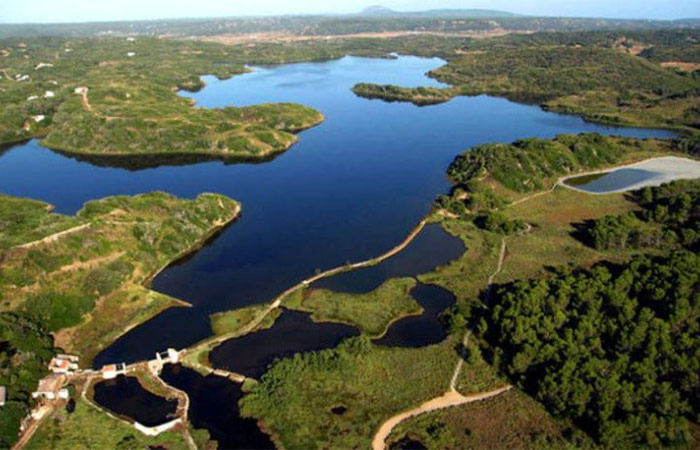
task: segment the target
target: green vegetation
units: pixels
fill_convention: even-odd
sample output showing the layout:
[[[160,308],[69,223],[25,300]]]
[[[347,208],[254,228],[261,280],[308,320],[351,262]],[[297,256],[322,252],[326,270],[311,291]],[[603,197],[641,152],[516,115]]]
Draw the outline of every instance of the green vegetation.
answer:
[[[460,87],[464,94],[487,93],[522,98],[547,99],[588,91],[614,89],[619,91],[636,90],[648,92],[684,92],[696,86],[693,80],[662,68],[643,59],[617,51],[590,47],[557,47],[535,46],[536,47],[501,48],[497,51],[475,52],[455,58],[448,65],[433,72],[434,76],[441,81]]]
[[[12,313],[0,312],[0,386],[7,387],[7,402],[4,406],[0,406],[0,448],[10,448],[17,440],[21,420],[27,415],[33,403],[31,393],[35,390],[39,380],[48,372],[47,365],[53,354],[53,343],[51,337],[35,322],[28,318]]]
[[[510,144],[489,144],[475,147],[457,157],[449,167],[448,174],[456,186],[452,195],[438,198],[437,206],[457,215],[474,212],[498,209],[528,193],[542,190],[554,184],[559,177],[580,171],[596,169],[639,158],[657,152],[669,152],[673,149],[668,141],[641,140],[630,138],[608,137],[597,134],[559,135],[554,139],[523,139]],[[493,229],[501,228],[502,220],[495,216],[484,220],[484,225]]]
[[[419,279],[447,287],[457,295],[458,303],[444,317],[453,331],[475,323],[482,348],[491,362],[573,429],[563,434],[576,445],[591,446],[577,428],[589,434],[599,446],[611,447],[695,445],[697,437],[700,331],[697,325],[700,285],[697,249],[698,181],[680,181],[628,194],[595,196],[566,189],[545,190],[562,174],[676,152],[697,154],[697,137],[680,138],[672,141],[635,140],[581,135],[507,146],[484,146],[458,157],[449,172],[457,184],[451,195],[437,199],[435,218],[441,220],[446,229],[466,240],[468,249],[462,258]],[[468,437],[462,436],[447,413],[434,414],[404,424],[391,440],[395,443],[408,434],[433,448],[459,448],[482,445],[470,439],[491,439],[510,436],[521,426],[513,422],[499,434],[481,435],[475,426]],[[505,221],[531,224],[529,232],[498,237],[499,227],[478,227],[469,206]],[[519,437],[517,447],[560,446],[560,441],[534,436],[535,440]],[[493,273],[496,284],[488,310],[480,306],[487,293],[486,277]],[[507,243],[503,268],[495,273],[499,242]],[[495,411],[492,418],[501,425],[511,417]],[[469,202],[475,194],[490,201]],[[509,199],[525,201],[508,205]],[[486,447],[507,445],[490,443]]]
[[[540,280],[518,281],[496,289],[490,312],[477,328],[494,347],[493,360],[526,390],[558,414],[572,418],[603,445],[610,448],[671,445],[690,441],[688,420],[697,420],[700,402],[698,375],[700,371],[700,331],[698,327],[700,284],[700,259],[697,254],[681,251],[664,258],[638,257],[623,266],[609,267],[598,265],[590,271],[562,271]]]
[[[66,230],[78,224],[79,220],[73,217],[56,214],[46,214],[51,210],[51,206],[43,202],[33,200],[16,198],[0,194],[0,249],[6,249],[13,246],[37,240],[49,235]]]
[[[176,431],[170,431],[155,437],[146,437],[127,423],[109,416],[94,406],[89,404],[84,400],[78,400],[72,413],[68,412],[64,409],[56,411],[36,432],[27,445],[27,449],[90,449],[97,448],[126,449],[157,447],[171,450],[188,449],[187,443],[182,434]]]
[[[0,142],[12,142],[34,136],[45,136],[44,145],[64,152],[102,156],[127,155],[201,155],[232,159],[269,157],[290,147],[297,139],[294,133],[319,123],[324,118],[317,111],[303,106],[288,104],[216,109],[193,108],[188,100],[177,95],[176,89],[199,90],[203,85],[198,75],[211,74],[223,79],[244,71],[243,63],[225,46],[207,43],[177,42],[145,38],[132,42],[121,39],[86,40],[46,39],[27,42],[12,40],[0,44],[6,51],[0,84],[3,107],[0,111]],[[33,120],[35,116],[46,116],[40,121]],[[25,75],[29,78],[24,81],[15,80]]]
[[[368,337],[361,336],[346,340],[334,349],[302,354],[275,362],[258,384],[240,402],[242,415],[262,420],[264,425],[285,448],[368,448],[374,431],[385,420],[398,412],[417,405],[421,402],[444,393],[456,361],[455,339],[449,339],[438,345],[416,349],[385,348],[372,345]],[[341,406],[347,409],[341,413],[334,413],[332,409]],[[478,372],[479,376],[489,376]]]
[[[633,194],[630,198],[641,207],[640,211],[617,216],[608,216],[586,223],[581,231],[582,239],[597,249],[638,248],[657,248],[663,250],[675,250],[684,247],[697,252],[700,238],[700,182],[696,180],[682,180],[656,187],[646,188]]]
[[[501,395],[484,401],[431,413],[411,418],[397,426],[388,439],[390,448],[406,437],[419,441],[431,450],[474,449],[550,449],[569,448],[570,446],[564,438],[568,430],[550,416],[542,406],[526,395],[516,390],[512,390]],[[580,442],[581,447],[589,447],[586,442]]]
[[[391,323],[403,317],[420,314],[423,310],[410,293],[417,281],[412,278],[389,279],[376,289],[366,294],[359,294],[341,293],[320,289],[310,289],[304,293],[300,304],[291,307],[304,311],[310,312],[312,320],[320,322],[338,322],[345,323],[355,326],[362,332],[373,338],[381,337],[386,331]]]
[[[27,37],[42,36],[100,36],[109,33],[115,35],[126,35],[171,36],[188,38],[192,36],[214,36],[224,33],[276,33],[292,37],[323,38],[329,35],[343,35],[355,33],[409,32],[418,33],[456,33],[481,36],[511,32],[533,32],[543,30],[565,31],[574,34],[587,30],[606,30],[598,33],[602,36],[614,34],[608,30],[626,30],[618,33],[623,36],[651,33],[657,34],[697,26],[697,19],[673,20],[636,20],[618,19],[520,16],[508,12],[491,10],[448,9],[413,12],[383,11],[344,15],[291,16],[206,19],[189,19],[127,22],[53,24],[42,24],[41,28],[33,24],[0,24],[0,37],[17,36]]]
[[[387,101],[395,101],[410,102],[420,106],[436,104],[446,102],[453,98],[456,93],[453,89],[447,88],[432,88],[426,87],[408,88],[391,85],[378,85],[365,83],[361,83],[354,86],[352,90],[358,96],[371,99],[381,99]]]
[[[37,208],[37,202],[1,197],[0,203],[8,202],[8,206],[0,207],[0,222],[13,231],[14,244],[26,244],[0,250],[3,265],[0,269],[0,309],[20,311],[39,322],[45,330],[53,332],[58,347],[81,355],[83,363],[87,363],[102,348],[115,339],[127,328],[146,320],[168,307],[183,303],[164,295],[149,291],[144,287],[156,273],[168,264],[196,248],[217,230],[231,221],[238,213],[240,205],[223,195],[202,194],[195,200],[179,200],[165,193],[154,193],[131,197],[114,197],[88,202],[76,217],[68,218],[50,213],[47,208]],[[63,234],[47,235],[54,227],[67,221],[77,225]],[[44,240],[31,243],[21,241],[43,236]],[[49,225],[37,231],[34,227],[37,223]]]
[[[700,77],[692,71],[693,63],[700,61],[700,48],[697,31],[687,30],[664,30],[664,31],[565,33],[539,33],[531,35],[513,35],[482,40],[467,41],[456,53],[447,57],[449,64],[432,72],[431,76],[454,87],[445,89],[425,88],[403,88],[365,84],[356,86],[356,92],[362,96],[397,101],[411,101],[418,104],[439,103],[457,95],[491,94],[517,100],[542,103],[544,108],[556,112],[580,115],[589,120],[618,125],[677,128],[696,133],[700,121]],[[688,71],[673,69],[690,63]]]
[[[212,314],[210,318],[212,331],[216,335],[225,335],[233,333],[243,328],[251,323],[261,315],[269,306],[268,304],[263,304],[259,305],[254,305],[234,310]],[[276,309],[269,312],[255,329],[255,331],[270,328],[281,313],[280,309]]]

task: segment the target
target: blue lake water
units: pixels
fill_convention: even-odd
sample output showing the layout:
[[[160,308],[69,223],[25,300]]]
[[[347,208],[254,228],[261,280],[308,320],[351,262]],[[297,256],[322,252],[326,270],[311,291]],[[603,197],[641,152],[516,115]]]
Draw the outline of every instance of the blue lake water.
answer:
[[[267,301],[320,268],[325,269],[379,255],[399,243],[429,209],[433,198],[451,188],[444,171],[455,156],[470,146],[490,142],[507,142],[526,137],[552,137],[561,133],[594,132],[640,137],[667,137],[673,133],[655,130],[613,128],[587,123],[576,117],[547,113],[536,107],[485,96],[457,98],[445,104],[425,107],[357,98],[349,89],[358,82],[390,83],[404,86],[437,85],[423,74],[443,64],[442,60],[402,57],[395,60],[346,57],[340,60],[265,68],[224,81],[208,79],[209,85],[197,94],[184,93],[202,107],[293,101],[317,108],[328,118],[323,124],[300,134],[300,142],[278,158],[266,163],[228,165],[218,162],[135,170],[99,166],[69,158],[43,148],[35,141],[13,147],[0,155],[0,193],[42,199],[55,205],[58,212],[73,213],[87,200],[118,194],[132,194],[160,190],[191,199],[201,192],[220,192],[243,202],[242,217],[194,256],[165,270],[154,282],[152,288],[192,303],[194,308],[169,310],[125,335],[96,358],[96,366],[108,362],[132,361],[152,357],[155,351],[171,347],[182,348],[208,336],[210,313]],[[437,250],[424,257],[437,265],[445,262]]]

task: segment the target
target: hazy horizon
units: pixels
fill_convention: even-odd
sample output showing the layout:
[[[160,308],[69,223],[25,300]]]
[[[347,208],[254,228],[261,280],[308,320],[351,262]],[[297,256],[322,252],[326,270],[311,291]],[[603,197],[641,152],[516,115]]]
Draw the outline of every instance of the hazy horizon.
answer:
[[[149,1],[125,0],[118,2],[99,2],[84,0],[29,0],[22,2],[11,2],[0,7],[0,23],[51,23],[96,22],[178,19],[220,18],[242,16],[259,16],[343,14],[356,13],[369,6],[379,5],[399,11],[419,11],[433,9],[492,9],[533,16],[549,16],[668,20],[700,17],[700,2],[696,0],[678,0],[672,3],[656,0],[615,1],[601,0],[574,0],[565,2],[554,0],[474,0],[470,1],[448,0],[435,1],[417,0],[391,0],[383,1],[371,0],[330,5],[326,1],[316,0],[295,1],[273,0],[200,0],[196,2],[180,0],[153,0]]]

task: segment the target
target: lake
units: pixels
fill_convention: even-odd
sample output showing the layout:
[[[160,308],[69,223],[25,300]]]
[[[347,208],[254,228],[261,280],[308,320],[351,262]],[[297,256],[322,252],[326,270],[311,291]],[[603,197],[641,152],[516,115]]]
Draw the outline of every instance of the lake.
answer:
[[[217,161],[188,165],[131,170],[93,165],[44,149],[35,141],[12,147],[0,156],[0,193],[41,199],[55,205],[58,212],[73,213],[87,200],[120,194],[132,194],[160,190],[191,199],[201,192],[220,192],[243,202],[242,217],[201,251],[162,272],[153,282],[154,289],[192,303],[194,308],[169,310],[129,332],[97,357],[94,365],[151,358],[158,349],[186,347],[210,335],[210,313],[266,302],[318,269],[325,269],[379,255],[399,243],[429,210],[434,197],[451,189],[444,172],[454,157],[468,147],[489,142],[507,142],[526,137],[552,137],[559,133],[596,132],[641,137],[671,137],[671,131],[613,128],[587,123],[577,117],[547,113],[536,107],[485,96],[457,98],[445,104],[426,107],[362,99],[349,91],[356,82],[390,83],[404,86],[437,85],[423,74],[444,64],[442,60],[401,57],[395,60],[347,57],[339,60],[264,68],[220,82],[207,77],[208,86],[200,92],[185,94],[203,107],[293,101],[315,107],[327,117],[326,122],[300,134],[300,142],[280,157],[266,163],[226,165]]]

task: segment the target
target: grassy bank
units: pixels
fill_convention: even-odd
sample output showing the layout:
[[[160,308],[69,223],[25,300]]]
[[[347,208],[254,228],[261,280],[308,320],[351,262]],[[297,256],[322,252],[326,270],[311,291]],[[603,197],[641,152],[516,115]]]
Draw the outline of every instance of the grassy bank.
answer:
[[[323,322],[339,322],[355,326],[363,333],[373,338],[381,337],[393,322],[407,316],[421,314],[422,308],[409,293],[416,284],[415,279],[410,278],[390,279],[371,292],[364,294],[341,293],[320,289],[308,289],[297,297],[300,301],[288,304],[288,307],[311,313],[311,317],[314,321]]]
[[[156,437],[147,437],[123,421],[110,416],[83,400],[78,400],[72,413],[62,409],[49,416],[29,442],[26,448],[35,449],[118,448],[146,448],[154,446],[175,450],[188,449],[187,442],[179,431],[166,432]]]
[[[173,261],[198,248],[214,232],[232,221],[241,207],[232,200],[220,195],[202,194],[195,200],[180,200],[162,192],[131,197],[115,197],[89,202],[72,218],[56,217],[44,208],[42,219],[33,201],[27,200],[28,209],[1,208],[6,214],[5,223],[13,223],[13,229],[28,229],[32,232],[15,232],[12,236],[22,236],[23,240],[41,238],[30,242],[14,241],[20,245],[1,250],[4,262],[0,272],[2,309],[21,312],[39,323],[54,334],[56,346],[81,355],[83,364],[89,364],[92,357],[126,330],[144,321],[170,306],[182,306],[183,302],[148,290],[146,286],[155,274]],[[54,224],[63,220],[78,224],[65,232],[47,234],[55,228],[36,229],[36,221]],[[7,201],[13,205],[20,200],[3,197],[1,203]]]
[[[499,448],[522,449],[560,449],[569,448],[570,444],[563,438],[564,427],[544,410],[542,406],[518,390],[513,390],[494,398],[471,404],[430,413],[409,419],[397,426],[387,441],[390,447],[407,438],[420,442],[430,450],[447,449],[490,449]]]
[[[335,349],[298,355],[275,363],[256,386],[241,400],[242,414],[260,419],[267,430],[271,431],[279,443],[287,448],[321,448],[325,446],[346,448],[369,447],[373,433],[383,421],[398,412],[417,405],[428,399],[442,394],[447,387],[456,360],[455,339],[449,339],[438,345],[416,349],[395,349],[373,346],[365,336],[347,340]]]

